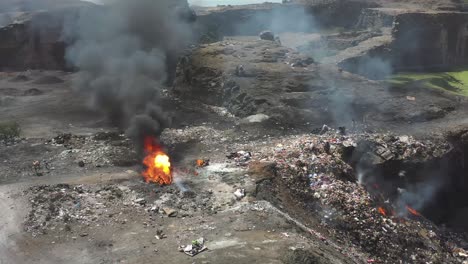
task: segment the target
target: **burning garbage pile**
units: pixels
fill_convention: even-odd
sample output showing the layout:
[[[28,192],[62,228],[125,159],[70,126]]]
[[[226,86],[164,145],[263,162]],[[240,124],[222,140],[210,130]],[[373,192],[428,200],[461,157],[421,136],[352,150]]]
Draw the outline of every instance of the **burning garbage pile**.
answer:
[[[146,182],[153,182],[157,183],[161,185],[167,185],[172,183],[173,178],[171,164],[169,156],[164,152],[161,146],[157,143],[156,139],[150,137],[146,137],[144,143],[146,155],[142,163],[146,166],[146,170],[143,173]]]
[[[362,161],[350,153],[356,154],[362,144],[369,144],[374,147],[364,152],[373,157],[367,165],[372,164],[376,167],[390,161],[406,161],[412,159],[421,161],[439,157],[449,149],[449,145],[428,141],[419,141],[407,136],[400,137],[384,134],[369,134],[347,135],[330,131],[322,135],[296,136],[282,139],[273,147],[268,147],[253,156],[257,159],[276,163],[277,176],[274,181],[276,188],[286,188],[305,210],[312,210],[313,215],[319,215],[323,229],[329,233],[324,236],[339,242],[345,247],[358,247],[370,255],[369,262],[378,262],[397,263],[401,261],[413,263],[452,263],[467,260],[460,252],[465,252],[457,241],[463,241],[456,235],[438,227],[427,219],[410,204],[415,198],[402,206],[405,201],[405,184],[388,184],[384,176],[373,175],[377,170],[366,173],[359,171]],[[413,193],[414,197],[425,199],[421,194]],[[396,194],[388,189],[397,189]],[[395,178],[402,178],[403,173]]]

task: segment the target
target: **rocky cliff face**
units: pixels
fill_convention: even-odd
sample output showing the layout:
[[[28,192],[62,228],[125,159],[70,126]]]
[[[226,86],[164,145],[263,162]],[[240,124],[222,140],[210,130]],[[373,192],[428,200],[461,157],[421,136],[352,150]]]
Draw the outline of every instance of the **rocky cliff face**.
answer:
[[[394,57],[393,64],[396,68],[404,70],[419,69],[444,68],[461,65],[468,63],[467,44],[468,46],[468,14],[462,13],[449,13],[442,12],[438,13],[415,13],[401,14],[396,16],[392,34],[394,39],[392,47]]]
[[[46,69],[64,69],[66,65],[64,59],[65,45],[60,37],[62,32],[63,16],[55,13],[38,13],[29,20],[19,23],[14,23],[0,29],[0,69],[5,70]]]
[[[411,11],[396,9],[377,8],[364,11],[358,24],[359,28],[381,28],[381,26],[390,26],[391,30],[383,31],[388,41],[381,42],[375,41],[371,44],[363,41],[358,49],[349,49],[341,51],[339,55],[331,61],[348,71],[365,75],[370,78],[380,78],[394,71],[406,71],[441,70],[466,65],[468,58],[467,50],[468,42],[468,14],[457,12],[433,11]],[[385,72],[374,66],[376,61],[380,64],[385,66]]]
[[[0,17],[0,22],[11,23],[0,28],[0,70],[15,70],[38,69],[63,70],[71,69],[72,65],[67,65],[65,58],[65,52],[67,44],[63,38],[64,24],[69,23],[81,13],[90,10],[97,10],[103,7],[88,4],[80,5],[74,1],[69,1],[75,5],[65,8],[55,8],[46,4],[54,3],[55,0],[45,0],[34,3],[30,1],[15,1],[19,3],[32,3],[27,7],[50,7],[51,9],[47,11],[40,11],[21,13],[3,13]],[[180,13],[181,19],[194,20],[195,16],[185,0],[178,0],[174,2]],[[175,64],[177,60],[172,54],[167,54],[168,60],[168,67],[172,67],[172,72],[175,71]],[[73,36],[66,41],[73,41]]]
[[[419,100],[413,101],[406,99],[406,91],[389,91],[378,83],[368,81],[332,67],[314,64],[310,58],[303,57],[293,50],[283,47],[274,41],[224,41],[201,46],[193,50],[188,56],[182,58],[178,66],[174,90],[181,97],[199,101],[206,104],[224,107],[233,115],[251,121],[253,115],[260,115],[269,117],[273,124],[284,124],[288,126],[302,125],[316,127],[324,124],[352,126],[354,121],[358,124],[372,125],[383,122],[387,128],[392,123],[406,124],[410,122],[428,121],[444,117],[453,110],[459,107],[460,100],[448,94],[433,94],[424,90],[411,92]]]
[[[271,30],[276,33],[285,32],[317,32],[324,28],[331,28],[335,27],[350,28],[354,27],[358,22],[362,10],[366,8],[376,7],[375,4],[362,1],[319,1],[312,4],[292,3],[278,4],[264,3],[266,4],[235,6],[225,6],[214,8],[199,8],[197,11],[198,19],[197,23],[202,39],[209,41],[216,41],[221,39],[225,36],[242,35],[256,35],[265,30]]]

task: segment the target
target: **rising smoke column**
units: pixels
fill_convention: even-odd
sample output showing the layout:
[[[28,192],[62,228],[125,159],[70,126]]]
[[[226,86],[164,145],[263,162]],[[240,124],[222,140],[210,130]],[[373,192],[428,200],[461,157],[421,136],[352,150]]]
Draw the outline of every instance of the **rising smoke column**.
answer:
[[[187,15],[190,10],[185,0],[105,0],[103,6],[84,9],[79,13],[75,19],[70,19],[64,28],[64,38],[71,43],[66,53],[66,60],[79,70],[74,81],[74,88],[88,96],[90,104],[95,110],[103,111],[114,125],[126,130],[129,136],[140,141],[147,135],[158,136],[168,121],[158,104],[161,90],[168,76],[167,66],[187,44],[191,37],[190,22]]]

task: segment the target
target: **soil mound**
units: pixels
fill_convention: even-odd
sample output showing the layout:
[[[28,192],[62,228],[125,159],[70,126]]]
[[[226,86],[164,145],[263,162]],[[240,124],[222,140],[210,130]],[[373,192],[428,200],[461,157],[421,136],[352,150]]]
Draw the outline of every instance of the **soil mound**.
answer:
[[[26,96],[35,96],[43,94],[44,93],[40,90],[35,88],[31,88],[31,89],[26,90],[23,95]]]
[[[26,82],[30,80],[30,78],[25,75],[19,74],[21,75],[18,75],[14,77],[13,77],[9,80],[12,82]]]
[[[65,81],[55,76],[43,76],[33,82],[35,84],[53,84],[62,83]]]

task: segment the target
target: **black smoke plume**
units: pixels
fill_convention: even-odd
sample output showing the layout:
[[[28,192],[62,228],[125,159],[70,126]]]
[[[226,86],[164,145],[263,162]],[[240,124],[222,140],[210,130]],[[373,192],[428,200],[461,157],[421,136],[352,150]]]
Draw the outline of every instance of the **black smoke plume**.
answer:
[[[66,53],[66,59],[72,66],[77,68],[78,72],[73,85],[78,91],[88,95],[92,107],[104,113],[114,125],[126,130],[128,135],[139,143],[147,136],[158,136],[164,127],[170,122],[159,105],[160,93],[170,74],[168,66],[172,65],[177,55],[189,42],[191,38],[190,21],[193,17],[186,1],[178,0],[106,0],[102,6],[84,9],[74,18],[66,23],[64,34],[65,40],[71,43]]]

